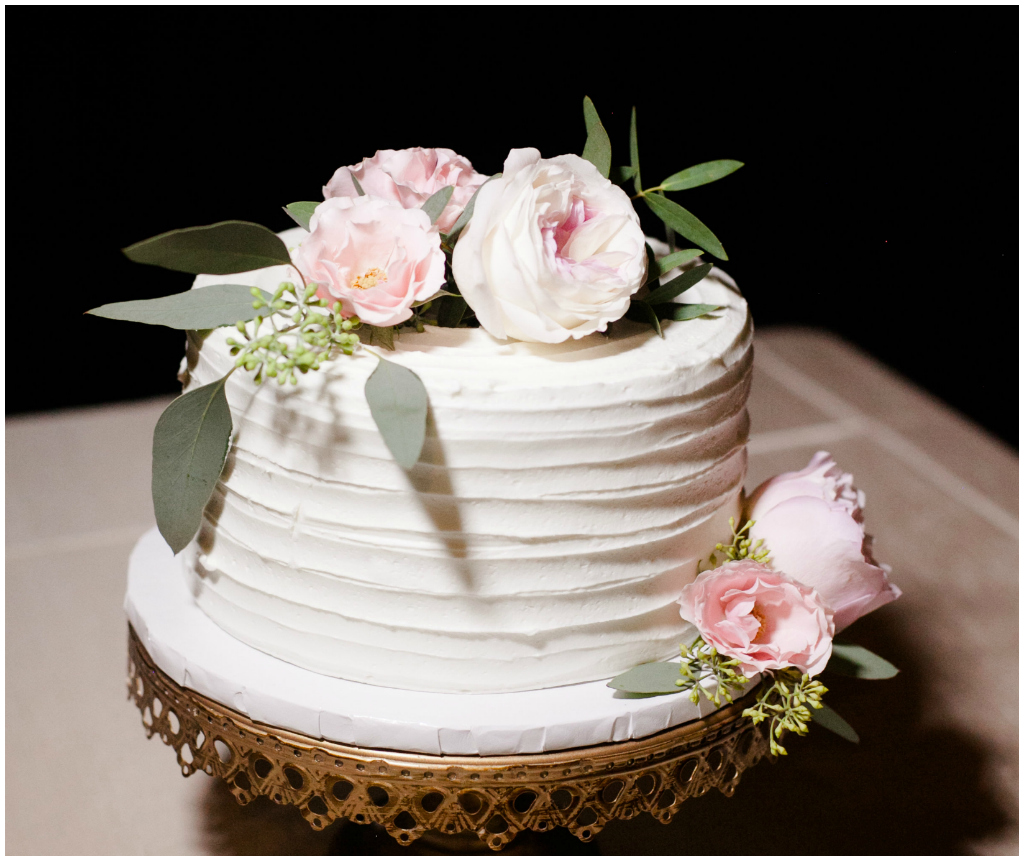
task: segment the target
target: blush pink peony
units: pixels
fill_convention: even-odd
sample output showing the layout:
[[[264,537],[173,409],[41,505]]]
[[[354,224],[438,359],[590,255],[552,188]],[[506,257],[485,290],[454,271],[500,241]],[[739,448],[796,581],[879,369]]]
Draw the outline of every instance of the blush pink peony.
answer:
[[[741,662],[740,671],[748,677],[760,672],[793,666],[812,676],[823,670],[831,655],[832,639],[835,629],[831,612],[814,590],[763,564],[749,560],[738,560],[701,574],[684,588],[679,601],[681,618],[694,624],[705,641],[720,652]]]
[[[354,198],[331,198],[317,207],[310,221],[311,233],[293,255],[293,261],[309,283],[318,285],[317,295],[333,304],[340,300],[343,316],[357,315],[366,324],[383,327],[396,325],[412,317],[412,306],[434,295],[445,284],[445,261],[437,231],[432,229],[428,215],[419,209],[406,209],[395,203],[367,196]]]
[[[746,503],[746,517],[755,522],[750,532],[752,540],[762,539],[768,549],[772,566],[815,590],[835,613],[836,630],[842,630],[858,618],[899,597],[902,592],[888,580],[887,572],[870,557],[870,538],[865,535],[863,524],[863,494],[853,486],[852,476],[841,471],[830,454],[819,451],[803,471],[780,474],[759,486]]]
[[[450,149],[417,147],[403,150],[380,150],[371,158],[366,158],[359,164],[338,169],[323,190],[325,199],[358,196],[358,192],[352,180],[353,175],[366,195],[395,202],[408,209],[417,209],[436,192],[447,186],[453,186],[452,197],[437,221],[437,228],[444,233],[449,232],[475,192],[489,178],[474,171],[470,162]]]

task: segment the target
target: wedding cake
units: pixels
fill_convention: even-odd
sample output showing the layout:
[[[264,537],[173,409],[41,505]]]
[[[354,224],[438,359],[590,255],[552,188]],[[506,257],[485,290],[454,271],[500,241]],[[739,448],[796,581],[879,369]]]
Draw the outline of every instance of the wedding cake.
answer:
[[[679,616],[678,596],[717,541],[730,541],[729,517],[738,518],[745,468],[752,327],[746,304],[727,274],[716,269],[686,295],[721,308],[702,320],[664,323],[662,339],[653,329],[622,319],[606,332],[552,344],[497,339],[481,328],[427,328],[400,333],[387,360],[415,371],[427,390],[430,410],[423,452],[408,472],[396,463],[372,420],[363,389],[378,360],[362,352],[299,379],[297,387],[259,386],[237,373],[225,385],[235,429],[228,461],[194,542],[180,558],[196,600],[209,617],[237,638],[267,653],[320,673],[387,687],[452,692],[492,692],[534,689],[607,678],[641,663],[673,656],[690,628]],[[222,379],[233,366],[229,328],[189,336],[185,391]],[[286,266],[232,276],[232,281],[272,292],[290,273]],[[298,227],[281,236],[294,249],[307,235]],[[200,275],[194,289],[224,280]]]
[[[163,413],[154,431],[153,494],[157,524],[185,582],[188,611],[223,639],[219,651],[261,652],[355,690],[539,696],[578,684],[605,710],[615,696],[685,695],[699,712],[702,697],[717,707],[763,678],[751,721],[768,721],[773,754],[785,733],[804,734],[811,716],[850,738],[845,723],[821,702],[823,670],[887,679],[896,668],[861,647],[832,641],[837,632],[901,594],[874,558],[864,527],[863,495],[826,452],[744,496],[752,327],[746,304],[730,277],[700,258],[728,259],[716,235],[668,195],[716,181],[743,166],[729,159],[693,165],[652,184],[641,183],[634,112],[630,122],[629,166],[613,167],[609,137],[588,98],[583,101],[588,138],[582,157],[513,148],[498,175],[481,176],[464,157],[448,149],[384,150],[335,172],[318,200],[286,205],[298,228],[278,234],[251,222],[232,221],[171,231],[124,249],[131,259],[199,275],[191,290],[165,298],[107,304],[92,313],[189,331],[182,394]],[[664,223],[667,243],[644,237],[638,203]]]

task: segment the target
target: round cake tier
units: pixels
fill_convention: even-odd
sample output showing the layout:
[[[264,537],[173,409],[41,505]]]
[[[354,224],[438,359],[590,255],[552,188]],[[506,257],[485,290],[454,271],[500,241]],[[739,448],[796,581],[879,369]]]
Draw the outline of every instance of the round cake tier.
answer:
[[[688,633],[675,604],[682,587],[694,578],[698,561],[730,536],[728,517],[737,516],[744,473],[752,328],[745,303],[727,276],[714,270],[685,299],[725,306],[708,318],[665,324],[665,338],[628,320],[613,324],[611,333],[556,345],[497,341],[479,329],[434,329],[401,335],[387,359],[415,370],[427,388],[430,405],[426,441],[419,463],[407,473],[395,463],[370,415],[363,388],[378,359],[364,351],[333,361],[293,386],[257,385],[244,373],[233,374],[226,387],[235,425],[234,445],[197,541],[182,557],[198,605],[221,627],[252,646],[317,673],[400,689],[479,692],[528,690],[610,677],[638,663],[670,657]],[[202,385],[223,376],[233,364],[225,341],[232,329],[189,340],[188,386]],[[272,290],[295,274],[283,266],[225,279],[201,276],[196,287],[228,280]],[[304,234],[298,229],[283,236],[293,244]]]
[[[435,755],[494,756],[551,752],[642,738],[715,714],[716,708],[703,696],[695,705],[686,694],[632,699],[608,688],[603,681],[523,692],[492,694],[464,694],[406,691],[326,677],[262,653],[225,632],[198,608],[170,551],[155,528],[142,537],[130,556],[125,607],[129,622],[152,661],[176,683],[237,711],[256,722],[348,745]],[[750,691],[756,682],[751,682],[737,698]]]

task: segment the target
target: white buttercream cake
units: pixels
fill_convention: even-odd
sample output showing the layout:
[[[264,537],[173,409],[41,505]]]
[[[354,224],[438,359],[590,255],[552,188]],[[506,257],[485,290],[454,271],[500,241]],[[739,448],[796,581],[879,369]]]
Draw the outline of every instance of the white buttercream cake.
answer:
[[[729,517],[738,517],[746,463],[752,327],[746,304],[727,275],[715,269],[684,298],[725,307],[706,318],[664,324],[664,337],[627,319],[612,324],[610,332],[554,345],[496,340],[481,329],[442,329],[402,333],[388,359],[416,371],[429,393],[428,435],[418,464],[408,473],[394,461],[369,413],[362,387],[378,361],[364,351],[329,363],[294,386],[257,385],[244,373],[233,374],[226,385],[235,430],[229,459],[197,539],[182,556],[184,573],[202,611],[233,636],[264,652],[318,673],[381,686],[448,692],[494,692],[528,690],[609,678],[640,663],[672,657],[689,634],[676,601],[716,542],[730,540]],[[219,329],[188,341],[188,388],[222,378],[233,363],[226,342],[233,330]],[[229,278],[270,291],[295,274],[278,266]],[[196,287],[223,282],[224,277],[199,276]],[[305,232],[297,229],[282,235],[293,246]]]

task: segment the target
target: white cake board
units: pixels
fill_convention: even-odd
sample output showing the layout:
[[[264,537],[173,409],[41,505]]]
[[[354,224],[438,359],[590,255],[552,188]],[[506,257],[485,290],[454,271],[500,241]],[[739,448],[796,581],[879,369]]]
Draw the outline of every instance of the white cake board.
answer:
[[[607,687],[606,681],[507,694],[451,694],[416,692],[374,686],[325,676],[295,666],[246,645],[222,630],[200,610],[189,591],[181,566],[155,528],[143,535],[130,556],[125,608],[128,618],[155,664],[174,681],[237,711],[253,720],[343,744],[439,755],[502,755],[540,753],[640,738],[710,715],[715,709],[703,697],[697,706],[684,694],[645,698],[627,698]]]

